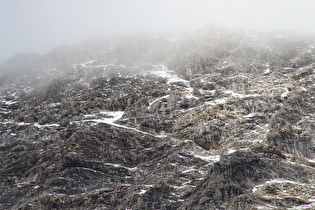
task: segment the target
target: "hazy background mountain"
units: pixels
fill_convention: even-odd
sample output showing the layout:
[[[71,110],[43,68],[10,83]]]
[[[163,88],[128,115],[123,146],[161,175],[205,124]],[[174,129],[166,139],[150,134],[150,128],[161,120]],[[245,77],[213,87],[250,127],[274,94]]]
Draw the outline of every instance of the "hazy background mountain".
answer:
[[[131,1],[125,0],[99,0],[87,1],[83,0],[49,1],[31,0],[27,1],[19,0],[2,0],[0,4],[0,61],[6,60],[18,53],[35,53],[44,54],[62,44],[74,44],[96,35],[128,34],[133,33],[195,30],[210,25],[218,25],[226,27],[236,27],[257,29],[265,31],[276,30],[297,30],[311,33],[315,32],[313,21],[315,17],[313,10],[315,2],[311,0],[300,1],[296,0],[268,0],[264,1],[254,0],[241,0],[237,1],[229,0],[175,0],[171,1],[163,0],[154,1],[136,0]]]

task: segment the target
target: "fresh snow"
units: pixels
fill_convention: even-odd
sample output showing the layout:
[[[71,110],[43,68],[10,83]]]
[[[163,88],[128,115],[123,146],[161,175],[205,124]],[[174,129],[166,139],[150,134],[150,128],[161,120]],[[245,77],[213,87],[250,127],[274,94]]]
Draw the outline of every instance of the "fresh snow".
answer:
[[[289,92],[287,88],[285,88],[285,92],[281,94],[281,97],[284,98],[288,97],[288,94]]]
[[[197,99],[198,101],[199,98],[195,96],[194,97],[191,91],[190,93],[188,93],[185,97],[189,99]]]
[[[314,186],[303,183],[293,181],[289,180],[277,179],[273,179],[275,180],[270,180],[266,182],[263,184],[258,185],[253,188],[252,192],[254,192],[258,190],[262,187],[266,185],[277,183],[290,183],[295,185],[306,186],[310,187],[310,188],[314,189]],[[298,197],[301,197],[302,199],[306,199],[309,204],[302,205],[296,206],[294,206],[290,208],[287,208],[291,210],[296,209],[313,209],[315,206],[315,199],[311,199],[307,198],[302,195]],[[277,197],[279,198],[283,198],[283,196],[286,196],[287,191],[285,190],[281,192],[284,193],[281,197]],[[262,208],[257,208],[260,209],[264,209]]]
[[[112,166],[118,168],[124,168],[130,170],[136,170],[139,168],[135,167],[132,167],[132,168],[124,166],[118,164],[108,163],[104,163],[104,165],[108,166]]]
[[[168,84],[178,82],[182,82],[186,83],[190,82],[177,76],[174,71],[170,70],[169,71],[166,67],[162,67],[162,69],[160,70],[156,70],[150,71],[150,75],[151,74],[162,77],[168,80],[167,83]]]
[[[271,72],[269,66],[269,64],[266,64],[267,69],[264,71],[264,75],[266,75],[270,73]]]
[[[92,64],[94,61],[93,62],[92,60],[81,64],[78,65],[81,65],[82,67],[86,67]]]
[[[229,155],[236,152],[238,150],[232,149],[228,149],[227,154]]]
[[[226,154],[229,155],[238,151],[246,151],[250,149],[248,148],[241,148],[237,150],[232,148],[231,148],[227,150]],[[258,140],[257,142],[259,142]]]
[[[226,103],[228,100],[227,98],[219,98],[221,99],[217,99],[212,101],[205,102],[204,106],[205,105],[212,105],[213,106]]]
[[[18,126],[30,125],[30,123],[20,122],[16,123]]]
[[[172,70],[168,70],[167,67],[163,66],[161,67],[157,67],[161,70],[151,70],[150,73],[151,74],[162,77],[166,79],[167,79],[167,84],[175,83],[177,82],[181,82],[185,84],[186,86],[184,88],[186,95],[184,96],[188,99],[196,99],[198,100],[199,98],[193,95],[193,90],[194,90],[191,86],[189,81],[181,78],[177,76],[175,72]],[[156,99],[150,103],[148,109],[150,109],[153,104],[161,99],[170,97],[168,96],[170,95],[166,95]]]
[[[234,97],[245,98],[249,97],[253,97],[262,96],[259,94],[243,94],[235,93],[234,91],[228,90],[224,92],[231,95]]]
[[[188,169],[181,172],[184,173],[188,173],[193,171],[197,171],[195,170],[197,169],[191,168]]]
[[[94,114],[87,114],[83,116],[85,117],[83,118],[87,118],[96,117],[96,115]]]
[[[257,209],[263,209],[261,210],[272,209],[276,209],[276,207],[272,205],[268,204],[265,206],[256,206]]]
[[[61,125],[56,123],[54,124],[47,124],[41,125],[37,123],[34,123],[34,126],[39,128],[48,127],[57,127]]]
[[[123,111],[103,111],[99,113],[107,116],[109,116],[101,119],[87,119],[83,121],[90,121],[98,123],[104,123],[116,126],[119,125],[114,123],[115,121],[121,118],[124,113]],[[85,118],[96,117],[96,115],[94,114],[84,115]]]
[[[305,159],[309,162],[315,163],[315,159]]]
[[[181,186],[171,185],[170,186],[177,189],[180,189],[188,187],[196,187],[194,185],[188,184],[192,182],[190,181],[192,180],[188,181],[182,184]]]
[[[143,189],[141,191],[136,194],[140,194],[139,195],[146,193],[148,191]]]
[[[255,186],[252,190],[252,192],[254,192],[258,190],[262,187],[266,185],[281,183],[289,183],[297,185],[306,185],[303,183],[301,183],[289,180],[277,179],[273,179],[275,180],[270,180],[265,182],[265,183]]]
[[[193,90],[194,89],[190,86],[190,82],[187,80],[181,78],[177,76],[177,75],[173,70],[169,70],[167,67],[163,66],[159,68],[162,70],[153,70],[149,71],[149,73],[154,75],[162,77],[166,79],[167,79],[167,84],[175,83],[177,82],[181,82],[185,83],[188,87],[185,88],[187,93],[191,93]]]
[[[160,100],[164,98],[168,98],[169,96],[170,95],[167,95],[160,97],[156,99],[150,103],[149,104],[148,109],[150,109],[154,103],[155,103]]]
[[[60,106],[61,103],[50,103],[48,106],[52,108],[55,107]]]
[[[222,156],[218,155],[202,155],[191,152],[193,153],[190,154],[197,158],[199,158],[207,162],[216,162],[220,161],[220,157]]]
[[[315,199],[308,199],[308,202],[311,202],[308,204],[306,204],[298,206],[293,206],[292,208],[288,208],[288,210],[303,210],[303,209],[307,210],[311,209],[315,209]]]
[[[7,101],[3,100],[4,101],[0,101],[0,102],[5,104],[6,105],[11,105],[17,103],[17,101],[11,100]]]
[[[124,112],[125,111],[102,111],[101,114],[108,116],[108,117],[100,119],[86,119],[82,121],[84,122],[88,122],[103,123],[108,124],[113,126],[122,128],[135,131],[143,134],[148,135],[159,138],[164,138],[167,136],[163,135],[156,135],[146,132],[142,131],[138,129],[122,125],[115,123],[115,121],[119,119],[123,116]]]
[[[271,72],[269,68],[267,68],[264,73],[265,75],[270,73]]]
[[[7,121],[5,122],[0,122],[0,124],[15,124],[19,126],[33,126],[38,128],[51,127],[57,127],[61,125],[56,123],[52,124],[45,124],[41,125],[38,123],[31,123],[19,122],[11,121]],[[17,135],[15,134],[10,134],[13,135]]]

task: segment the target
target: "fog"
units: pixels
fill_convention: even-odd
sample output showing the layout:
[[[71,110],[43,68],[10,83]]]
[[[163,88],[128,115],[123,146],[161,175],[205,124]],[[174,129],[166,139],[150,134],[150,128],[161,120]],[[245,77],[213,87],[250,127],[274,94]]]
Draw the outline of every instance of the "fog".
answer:
[[[61,44],[72,44],[96,35],[135,33],[142,32],[159,32],[193,30],[211,25],[217,25],[225,27],[257,29],[262,31],[279,30],[296,30],[309,33],[315,33],[315,15],[313,11],[315,7],[315,1],[311,0],[190,0],[52,0],[0,0],[0,61],[7,59],[15,54],[33,52],[43,54]]]

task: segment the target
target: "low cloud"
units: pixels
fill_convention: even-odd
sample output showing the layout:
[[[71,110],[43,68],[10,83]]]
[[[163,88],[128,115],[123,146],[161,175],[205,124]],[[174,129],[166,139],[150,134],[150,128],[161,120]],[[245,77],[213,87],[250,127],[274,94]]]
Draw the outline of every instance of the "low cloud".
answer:
[[[315,2],[311,0],[267,0],[263,1],[257,0],[174,0],[118,0],[114,1],[110,0],[56,0],[52,1],[34,0],[25,1],[21,0],[2,0],[0,4],[0,25],[1,35],[0,43],[1,47],[0,60],[4,60],[17,53],[24,53],[29,52],[44,53],[61,44],[65,43],[72,44],[95,35],[108,34],[117,34],[143,32],[155,32],[189,30],[205,27],[210,24],[231,27],[249,28],[261,30],[297,30],[315,34],[315,28],[313,22],[315,14],[312,10],[315,6]]]

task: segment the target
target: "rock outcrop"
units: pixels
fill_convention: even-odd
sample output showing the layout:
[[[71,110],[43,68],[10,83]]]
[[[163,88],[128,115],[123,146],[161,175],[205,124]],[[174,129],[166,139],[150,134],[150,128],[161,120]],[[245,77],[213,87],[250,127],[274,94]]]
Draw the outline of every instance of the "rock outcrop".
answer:
[[[315,208],[315,136],[315,83],[314,38],[301,34],[264,33],[216,28],[208,28],[193,34],[178,35],[177,39],[166,37],[140,35],[100,38],[74,46],[62,46],[43,56],[32,55],[18,56],[3,64],[0,71],[0,209],[311,209]],[[10,72],[16,72],[15,78]]]

